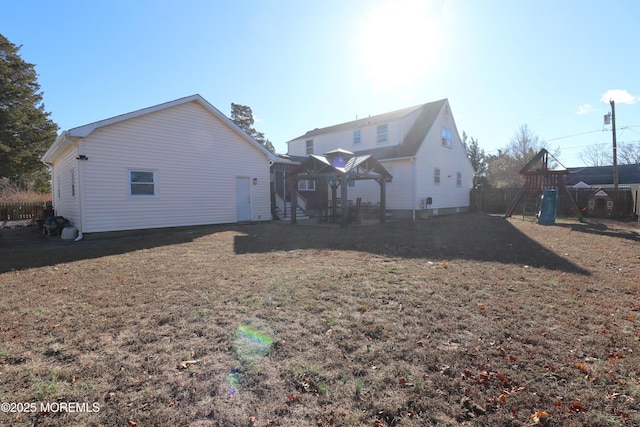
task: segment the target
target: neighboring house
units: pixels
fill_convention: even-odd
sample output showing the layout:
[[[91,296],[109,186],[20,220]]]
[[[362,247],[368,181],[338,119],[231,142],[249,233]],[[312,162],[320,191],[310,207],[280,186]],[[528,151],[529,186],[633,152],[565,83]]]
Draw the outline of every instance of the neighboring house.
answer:
[[[64,131],[41,159],[52,169],[52,194],[55,213],[65,217],[82,233],[271,220],[269,162],[275,160],[275,156],[244,132],[228,118],[199,95],[194,95]]]
[[[600,166],[596,167],[580,167],[568,168],[569,173],[565,178],[565,186],[575,188],[592,188],[596,189],[603,188],[613,188],[613,166]],[[629,188],[635,185],[640,185],[640,164],[633,164],[631,165],[618,165],[618,178],[619,188]]]
[[[288,159],[298,159],[312,154],[321,155],[336,149],[348,150],[359,156],[370,154],[392,175],[393,180],[386,185],[386,209],[392,212],[394,218],[415,218],[417,210],[429,210],[433,215],[468,211],[470,191],[472,187],[474,171],[461,140],[447,99],[319,129],[312,130],[303,135],[288,142]],[[379,203],[379,185],[371,181],[350,181],[348,192],[349,199],[361,198],[363,203]],[[314,183],[302,181],[298,184],[298,189],[303,196],[312,201],[317,190]]]

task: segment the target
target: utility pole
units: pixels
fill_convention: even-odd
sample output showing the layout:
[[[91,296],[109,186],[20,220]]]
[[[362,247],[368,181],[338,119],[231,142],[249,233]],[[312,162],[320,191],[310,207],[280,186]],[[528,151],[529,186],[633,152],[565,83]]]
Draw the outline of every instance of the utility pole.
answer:
[[[614,190],[618,190],[619,181],[618,177],[617,156],[616,134],[615,115],[615,103],[613,99],[610,99],[610,103],[612,111],[612,129],[613,151],[613,176]]]

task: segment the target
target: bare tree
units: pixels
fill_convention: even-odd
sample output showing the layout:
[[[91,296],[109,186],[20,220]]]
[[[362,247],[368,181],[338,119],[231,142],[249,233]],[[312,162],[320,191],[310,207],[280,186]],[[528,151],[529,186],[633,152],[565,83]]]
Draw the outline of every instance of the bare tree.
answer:
[[[640,164],[640,142],[631,142],[627,143],[618,143],[618,164]]]
[[[588,146],[579,156],[582,161],[588,166],[596,167],[610,165],[612,164],[612,152],[611,148],[609,144],[598,144],[596,145]]]
[[[534,157],[543,148],[547,149],[545,141],[543,140],[525,124],[522,124],[512,138],[506,150],[507,154],[511,156],[516,163],[522,167]],[[556,149],[552,156],[559,157],[559,149]]]

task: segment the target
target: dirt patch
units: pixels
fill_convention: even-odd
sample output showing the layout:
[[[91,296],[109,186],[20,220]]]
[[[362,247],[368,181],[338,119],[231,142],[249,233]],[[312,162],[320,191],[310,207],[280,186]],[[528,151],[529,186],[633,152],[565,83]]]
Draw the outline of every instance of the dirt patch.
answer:
[[[231,227],[203,227],[84,242],[64,242],[39,235],[34,227],[0,231],[0,402],[59,404],[46,411],[0,413],[0,425],[102,425],[279,426],[566,425],[640,425],[640,289],[640,237],[636,224],[559,222],[556,226],[540,226],[529,220],[469,214],[412,222],[400,222],[367,227],[336,229],[269,224]],[[84,402],[79,411],[60,410],[62,403]]]

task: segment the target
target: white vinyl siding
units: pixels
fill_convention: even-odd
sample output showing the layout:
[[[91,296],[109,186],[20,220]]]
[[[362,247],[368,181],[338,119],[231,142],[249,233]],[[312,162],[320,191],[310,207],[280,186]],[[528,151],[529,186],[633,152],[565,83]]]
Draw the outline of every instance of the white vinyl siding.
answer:
[[[401,143],[404,139],[421,111],[420,108],[410,112],[405,116],[385,123],[387,127],[387,143],[377,143],[377,133],[378,123],[372,123],[366,118],[360,119],[354,123],[354,127],[360,131],[360,144],[356,146],[358,151],[375,148],[386,145],[393,145]],[[348,147],[354,146],[354,128],[348,128],[341,131],[333,133],[324,133],[313,135],[307,135],[288,142],[288,154],[295,156],[307,156],[306,145],[306,141],[313,139],[313,152],[317,154],[322,154],[338,148],[348,149]]]
[[[433,126],[427,135],[417,154],[416,164],[417,168],[417,180],[416,199],[420,208],[419,201],[431,196],[433,202],[429,208],[435,210],[449,208],[468,207],[470,191],[472,185],[473,169],[458,135],[452,116],[441,111]],[[443,149],[443,129],[450,130],[451,140],[451,149]],[[438,184],[434,183],[435,168],[440,169],[440,180]],[[458,172],[460,176],[460,185],[458,185]]]
[[[95,232],[223,223],[237,222],[236,176],[251,177],[251,214],[254,221],[271,219],[269,168],[267,155],[243,138],[225,122],[215,116],[197,102],[189,102],[96,129],[83,140],[83,152],[89,159],[83,165],[82,197],[84,197],[85,222],[83,232]],[[154,171],[154,197],[130,196],[131,186],[129,171]]]
[[[53,164],[53,171],[52,182],[57,183],[55,190],[56,196],[53,200],[54,208],[56,215],[61,215],[68,219],[73,226],[80,227],[81,223],[79,200],[77,196],[77,183],[80,178],[76,170],[78,160],[76,160],[77,152],[77,147],[70,147],[60,155]],[[74,184],[72,186],[72,179]]]

